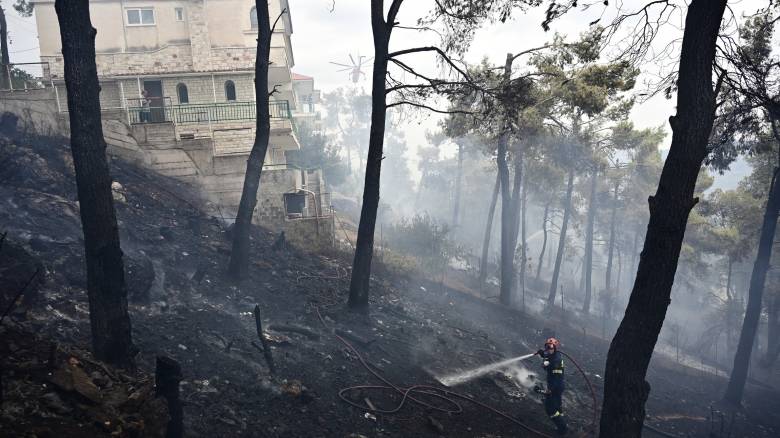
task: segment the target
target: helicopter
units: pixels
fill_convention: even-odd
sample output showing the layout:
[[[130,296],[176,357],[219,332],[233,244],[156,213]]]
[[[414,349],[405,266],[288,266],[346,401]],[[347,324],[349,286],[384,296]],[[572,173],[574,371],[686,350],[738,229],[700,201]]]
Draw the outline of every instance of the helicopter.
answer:
[[[362,70],[365,65],[373,59],[373,57],[367,59],[363,59],[367,56],[356,55],[354,58],[353,55],[349,54],[351,65],[335,62],[330,62],[330,63],[344,68],[337,71],[342,72],[349,71],[350,80],[354,83],[358,83],[362,77],[366,77],[365,73]],[[356,63],[355,58],[358,58]]]

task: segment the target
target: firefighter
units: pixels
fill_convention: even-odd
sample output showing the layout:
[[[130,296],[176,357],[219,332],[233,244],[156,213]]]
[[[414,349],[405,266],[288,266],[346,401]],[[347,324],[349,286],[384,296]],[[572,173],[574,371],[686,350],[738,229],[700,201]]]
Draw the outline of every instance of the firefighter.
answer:
[[[560,342],[556,339],[551,337],[545,341],[544,348],[537,351],[537,353],[542,359],[542,365],[547,373],[547,386],[546,390],[541,391],[544,395],[544,404],[546,413],[555,425],[559,434],[566,434],[567,428],[562,411],[562,396],[565,388],[564,377],[564,367],[562,354],[559,350],[560,346]]]

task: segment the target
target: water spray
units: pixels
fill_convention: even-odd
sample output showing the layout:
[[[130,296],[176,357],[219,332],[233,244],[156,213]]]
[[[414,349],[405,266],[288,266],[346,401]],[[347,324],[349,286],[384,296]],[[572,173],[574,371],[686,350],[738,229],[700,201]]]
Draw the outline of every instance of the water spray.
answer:
[[[537,353],[532,353],[521,356],[504,360],[459,373],[441,377],[437,377],[437,380],[445,386],[450,387],[465,383],[494,371],[505,368],[511,364],[533,357]]]

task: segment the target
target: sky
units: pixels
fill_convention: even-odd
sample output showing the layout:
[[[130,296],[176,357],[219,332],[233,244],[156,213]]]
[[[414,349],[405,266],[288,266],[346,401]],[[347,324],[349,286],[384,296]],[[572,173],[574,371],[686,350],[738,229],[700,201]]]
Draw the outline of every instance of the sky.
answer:
[[[294,32],[292,38],[296,72],[314,77],[316,86],[325,93],[339,87],[357,87],[370,91],[370,61],[365,69],[366,77],[354,85],[350,80],[347,72],[337,72],[341,67],[330,63],[351,64],[349,56],[364,55],[367,59],[374,56],[370,20],[370,2],[366,0],[289,0]],[[588,23],[601,16],[603,8],[598,1],[595,6],[587,10],[574,11],[553,22],[549,32],[544,32],[540,24],[544,17],[545,6],[514,14],[513,18],[505,23],[491,24],[478,32],[465,60],[471,63],[479,62],[483,57],[496,64],[502,64],[508,52],[514,53],[544,44],[557,32],[573,38],[588,29]],[[10,50],[12,62],[39,62],[37,34],[34,18],[20,17],[12,8],[5,6],[11,41]],[[630,117],[638,128],[663,126],[668,130],[668,117],[674,113],[674,99],[668,100],[659,96],[636,105]],[[416,112],[412,117],[408,117],[404,128],[408,142],[408,156],[413,176],[417,173],[417,148],[426,143],[425,132],[435,130],[439,116]],[[395,29],[391,39],[391,51],[436,43],[439,39],[434,33],[422,34],[414,30]],[[405,0],[397,19],[401,25],[414,26],[418,18],[425,16],[434,4],[433,0]],[[655,45],[660,47],[680,37],[683,18],[681,14],[674,14]],[[716,177],[716,187],[731,188],[748,170],[744,163],[737,163],[732,172]],[[430,72],[436,71],[435,59],[427,53],[406,58],[415,67]],[[760,0],[740,0],[728,2],[737,17],[744,11],[754,10],[767,2]],[[653,72],[659,68],[658,62],[642,66],[645,73],[639,80],[653,80]],[[668,150],[670,137],[660,147]],[[450,154],[453,150],[444,147],[443,156]],[[2,4],[9,5],[11,0],[6,0]]]

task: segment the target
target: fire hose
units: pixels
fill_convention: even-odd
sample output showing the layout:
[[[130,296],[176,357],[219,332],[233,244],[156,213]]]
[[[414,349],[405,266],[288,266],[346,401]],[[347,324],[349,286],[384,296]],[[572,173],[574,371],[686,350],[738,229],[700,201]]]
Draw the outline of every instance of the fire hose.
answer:
[[[351,343],[334,332],[333,334],[351,353],[355,355],[363,367],[385,385],[358,385],[341,389],[338,394],[342,400],[352,406],[365,411],[383,414],[393,414],[401,410],[408,400],[426,408],[436,411],[451,414],[463,412],[463,408],[456,400],[466,401],[488,410],[512,422],[537,436],[544,438],[552,438],[552,436],[531,427],[505,412],[463,394],[445,389],[428,385],[415,385],[408,387],[403,387],[396,385],[371,367]],[[356,403],[348,398],[345,394],[360,390],[369,390],[392,391],[400,395],[401,399],[393,409],[379,409],[369,403],[365,404]],[[595,432],[597,423],[598,409],[597,401],[594,389],[586,374],[573,358],[568,354],[561,352],[572,362],[587,382],[593,402],[593,415],[590,428],[583,433],[582,437],[588,436],[588,432]],[[444,402],[447,407],[437,406],[420,399],[420,396],[437,399]],[[315,309],[317,315],[324,328],[328,327],[316,306]]]

